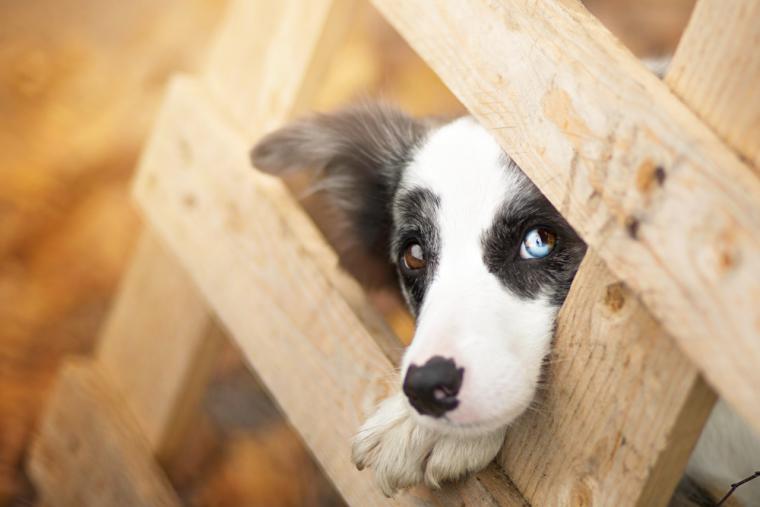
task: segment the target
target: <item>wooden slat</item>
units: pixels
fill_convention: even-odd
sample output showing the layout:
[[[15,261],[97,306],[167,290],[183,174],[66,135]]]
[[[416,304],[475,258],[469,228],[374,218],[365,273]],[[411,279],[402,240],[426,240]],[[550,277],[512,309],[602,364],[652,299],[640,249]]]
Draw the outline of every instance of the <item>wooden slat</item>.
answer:
[[[242,137],[224,123],[192,81],[176,82],[135,186],[137,195],[149,219],[177,252],[273,394],[348,501],[378,493],[367,474],[358,474],[340,453],[374,401],[388,391],[382,380],[391,380],[392,366],[373,339],[394,340],[384,327],[369,329],[344,298],[342,288],[354,285],[337,267],[337,259],[278,181],[249,169]],[[587,261],[569,298],[575,313],[562,316],[557,347],[558,361],[551,384],[550,419],[529,419],[511,436],[524,444],[507,448],[506,465],[522,479],[517,486],[536,487],[531,480],[547,477],[526,470],[551,470],[553,479],[539,488],[547,497],[537,496],[537,504],[572,490],[580,474],[593,484],[592,499],[600,506],[608,496],[620,494],[618,505],[665,504],[712,404],[712,397],[689,362],[631,294],[618,284],[600,262]],[[469,503],[485,494],[498,498],[500,490],[492,491],[477,479],[457,495]],[[604,303],[616,311],[588,312],[588,304],[604,308]],[[591,469],[601,456],[614,461]],[[675,426],[686,418],[691,424],[675,433]],[[577,389],[577,396],[567,396],[564,389]],[[447,497],[437,497],[439,504],[448,505]],[[614,453],[622,438],[628,443]],[[628,366],[618,371],[616,365],[627,361]],[[524,502],[513,494],[513,504]],[[607,345],[608,336],[620,336]],[[557,418],[567,425],[557,428]]]
[[[201,397],[223,337],[219,328],[212,320],[204,302],[195,285],[174,256],[147,230],[141,238],[101,336],[96,357],[131,408],[152,448],[160,458],[169,458],[183,437]]]
[[[673,59],[666,81],[674,92],[696,113],[753,166],[756,172],[760,171],[760,50],[760,0],[700,0],[697,4]]]
[[[682,474],[692,449],[711,410],[715,397],[695,368],[632,293],[611,274],[594,252],[589,252],[582,264],[558,319],[558,326],[543,390],[534,405],[534,411],[521,419],[508,433],[501,464],[532,505],[641,506],[666,506]]]
[[[39,434],[30,451],[30,474],[38,488],[42,503],[58,507],[140,506],[147,507],[179,507],[181,504],[162,472],[154,463],[150,444],[145,438],[139,425],[124,402],[95,361],[72,361],[65,364],[58,378],[39,428]]]
[[[630,285],[704,373],[708,381],[759,430],[760,406],[756,385],[760,384],[760,270],[760,182],[727,147],[601,26],[578,2],[470,1],[442,0],[432,9],[424,3],[399,0],[373,0],[375,4],[477,118],[495,134],[502,145],[606,263],[612,272]]]
[[[376,340],[399,343],[371,310],[355,282],[338,268],[337,258],[278,179],[253,171],[247,158],[248,144],[238,130],[226,123],[198,83],[188,79],[175,81],[135,183],[135,193],[147,216],[183,262],[256,371],[343,496],[351,505],[473,505],[485,496],[506,505],[523,505],[518,493],[498,481],[485,482],[479,478],[436,496],[420,488],[392,500],[384,498],[373,482],[371,474],[358,472],[350,461],[349,442],[362,421],[379,400],[398,387],[394,367]]]

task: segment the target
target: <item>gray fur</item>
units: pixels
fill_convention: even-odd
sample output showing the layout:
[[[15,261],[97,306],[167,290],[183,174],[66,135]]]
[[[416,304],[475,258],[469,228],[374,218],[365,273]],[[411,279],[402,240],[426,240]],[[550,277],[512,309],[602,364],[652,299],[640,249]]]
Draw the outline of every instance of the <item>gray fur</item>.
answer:
[[[340,252],[367,257],[387,264],[392,217],[391,203],[398,186],[402,172],[411,159],[414,151],[423,141],[431,126],[430,122],[412,118],[394,107],[374,102],[366,102],[329,114],[319,114],[291,124],[264,137],[252,150],[251,157],[254,166],[264,171],[277,174],[299,169],[314,169],[321,181],[318,187],[326,192],[333,206],[341,212],[349,226],[349,234],[356,239],[351,252]],[[354,273],[366,281],[374,277]]]

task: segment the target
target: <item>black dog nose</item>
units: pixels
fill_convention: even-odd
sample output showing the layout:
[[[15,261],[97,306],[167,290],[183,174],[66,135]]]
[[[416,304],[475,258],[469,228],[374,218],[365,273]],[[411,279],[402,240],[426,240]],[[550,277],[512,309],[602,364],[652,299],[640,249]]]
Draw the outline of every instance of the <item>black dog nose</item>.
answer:
[[[457,396],[462,383],[464,368],[457,369],[453,359],[447,359],[440,356],[434,356],[422,366],[410,365],[406,374],[403,385],[403,390],[412,405],[420,414],[440,417],[445,413],[457,407],[459,403]]]

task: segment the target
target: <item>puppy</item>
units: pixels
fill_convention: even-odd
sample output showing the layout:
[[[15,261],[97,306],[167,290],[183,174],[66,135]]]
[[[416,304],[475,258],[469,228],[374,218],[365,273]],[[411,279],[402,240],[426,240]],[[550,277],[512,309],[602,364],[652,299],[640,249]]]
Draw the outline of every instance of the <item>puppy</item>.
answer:
[[[469,116],[446,122],[412,118],[387,105],[366,103],[331,114],[319,115],[292,124],[265,137],[251,152],[254,167],[274,173],[309,167],[319,171],[322,186],[348,223],[348,235],[358,239],[353,250],[373,261],[393,266],[404,298],[416,320],[415,336],[402,358],[400,392],[385,400],[359,431],[353,442],[353,459],[358,468],[373,468],[378,485],[386,495],[422,482],[434,487],[484,468],[500,451],[507,426],[524,412],[533,399],[545,357],[549,351],[555,320],[586,249],[584,242],[502,149],[488,131]]]

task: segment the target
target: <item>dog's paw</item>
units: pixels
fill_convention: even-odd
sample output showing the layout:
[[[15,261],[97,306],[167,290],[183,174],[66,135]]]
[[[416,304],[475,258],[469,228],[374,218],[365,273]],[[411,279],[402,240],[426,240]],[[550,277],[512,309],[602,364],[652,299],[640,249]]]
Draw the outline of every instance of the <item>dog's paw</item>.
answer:
[[[353,440],[352,460],[360,470],[366,467],[373,469],[378,486],[386,496],[391,496],[397,491],[423,482],[432,487],[439,487],[442,482],[456,480],[486,467],[500,450],[504,439],[504,429],[476,436],[465,436],[441,434],[418,424],[401,393],[384,400],[376,412],[367,420]]]

